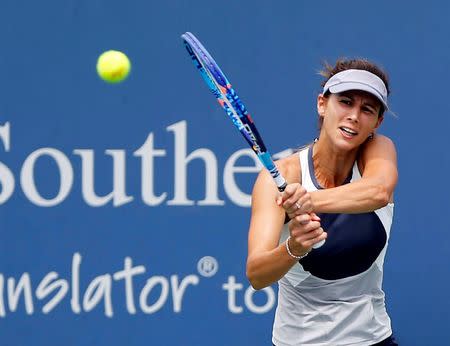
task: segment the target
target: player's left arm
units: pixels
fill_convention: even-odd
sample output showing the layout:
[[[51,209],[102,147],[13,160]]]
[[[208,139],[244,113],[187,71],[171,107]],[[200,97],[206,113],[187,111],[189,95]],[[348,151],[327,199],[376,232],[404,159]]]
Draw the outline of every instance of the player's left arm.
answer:
[[[310,192],[313,206],[313,211],[319,213],[360,213],[372,211],[380,208],[393,201],[393,193],[398,180],[397,161],[397,156],[394,143],[387,137],[382,135],[376,135],[373,139],[366,142],[361,149],[359,161],[359,167],[363,177],[360,180],[334,188],[326,189]]]

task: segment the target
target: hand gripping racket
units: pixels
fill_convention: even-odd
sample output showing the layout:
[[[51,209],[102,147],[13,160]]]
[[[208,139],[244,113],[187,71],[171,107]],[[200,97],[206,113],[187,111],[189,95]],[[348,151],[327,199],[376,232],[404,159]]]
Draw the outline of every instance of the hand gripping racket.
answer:
[[[194,64],[197,68],[211,91],[217,99],[219,103],[231,119],[234,124],[246,140],[259,159],[262,164],[270,173],[279,191],[283,192],[287,185],[285,180],[276,167],[255,125],[251,116],[226,77],[210,54],[195,36],[191,32],[187,32],[181,36],[184,41],[187,50]],[[324,241],[314,245],[314,249],[323,245]]]

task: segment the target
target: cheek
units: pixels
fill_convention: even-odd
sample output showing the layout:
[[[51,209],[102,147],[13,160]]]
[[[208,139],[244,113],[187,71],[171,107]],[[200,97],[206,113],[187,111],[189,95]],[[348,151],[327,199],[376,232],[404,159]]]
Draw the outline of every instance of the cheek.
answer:
[[[369,116],[363,117],[364,124],[364,128],[366,128],[370,131],[369,132],[376,128],[378,124],[378,116],[375,116],[371,115]]]
[[[333,127],[336,121],[335,120],[333,116],[329,114],[327,114],[327,115],[323,117],[323,127],[328,128],[329,128]]]
[[[327,121],[331,123],[333,122],[337,122],[345,118],[345,114],[344,112],[340,111],[334,107],[328,107],[327,111],[325,114],[324,118],[328,120]]]

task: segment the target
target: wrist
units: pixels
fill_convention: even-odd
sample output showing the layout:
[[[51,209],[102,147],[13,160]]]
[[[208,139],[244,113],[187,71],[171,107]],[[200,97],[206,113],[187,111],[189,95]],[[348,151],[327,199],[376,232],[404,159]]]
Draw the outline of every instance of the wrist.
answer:
[[[324,201],[322,200],[321,199],[321,194],[322,190],[318,190],[310,192],[312,209],[312,212],[318,213],[323,212]]]
[[[305,257],[309,254],[309,251],[305,252],[306,253],[299,254],[295,253],[295,250],[293,253],[291,246],[290,247],[290,242],[291,236],[290,236],[286,239],[285,244],[286,250],[289,256],[297,260],[299,260]]]

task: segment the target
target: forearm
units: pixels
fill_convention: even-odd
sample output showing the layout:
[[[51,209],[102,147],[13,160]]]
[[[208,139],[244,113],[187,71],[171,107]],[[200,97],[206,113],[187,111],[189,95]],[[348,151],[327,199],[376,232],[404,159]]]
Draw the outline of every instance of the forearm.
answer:
[[[369,178],[363,178],[358,181],[340,186],[335,188],[325,189],[310,192],[312,203],[314,207],[314,212],[321,213],[360,213],[369,212],[380,208],[384,206],[388,203],[390,198],[388,190],[380,180]]]
[[[272,250],[264,252],[259,252],[249,257],[247,263],[247,276],[253,288],[257,289],[261,289],[271,285],[280,279],[290,270],[292,266],[299,262],[299,261],[289,255],[286,250],[285,244],[284,242],[276,248]]]

